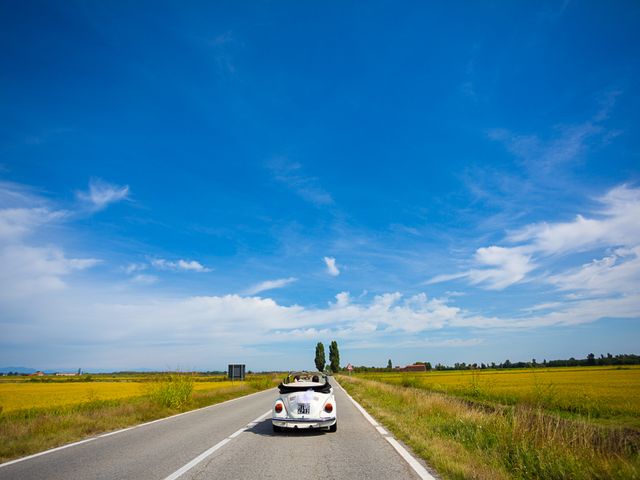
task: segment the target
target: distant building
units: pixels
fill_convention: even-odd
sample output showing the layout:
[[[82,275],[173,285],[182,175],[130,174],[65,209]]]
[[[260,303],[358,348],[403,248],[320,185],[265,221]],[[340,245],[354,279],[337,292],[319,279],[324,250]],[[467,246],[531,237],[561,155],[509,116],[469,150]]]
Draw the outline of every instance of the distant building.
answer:
[[[400,368],[399,371],[404,372],[426,372],[426,366],[423,364],[413,364],[415,365],[410,365]]]
[[[37,371],[37,372],[30,374],[30,376],[44,376],[45,374],[45,373],[41,371]]]
[[[54,374],[57,376],[78,376],[78,373],[74,372],[71,373],[67,372],[58,372]]]

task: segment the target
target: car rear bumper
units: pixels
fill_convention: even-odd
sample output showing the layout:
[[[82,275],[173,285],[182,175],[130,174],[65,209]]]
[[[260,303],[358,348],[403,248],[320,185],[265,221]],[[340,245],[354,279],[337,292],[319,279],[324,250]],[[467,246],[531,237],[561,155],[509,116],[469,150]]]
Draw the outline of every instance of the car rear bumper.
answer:
[[[285,428],[303,429],[314,428],[323,428],[330,427],[336,423],[337,419],[335,418],[317,419],[302,419],[284,418],[280,419],[272,418],[272,424],[278,427]]]

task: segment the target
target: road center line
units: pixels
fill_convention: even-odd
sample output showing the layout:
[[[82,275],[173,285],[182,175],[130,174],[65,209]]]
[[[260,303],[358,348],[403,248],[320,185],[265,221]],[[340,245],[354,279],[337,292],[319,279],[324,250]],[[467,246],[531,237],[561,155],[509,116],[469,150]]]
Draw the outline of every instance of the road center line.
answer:
[[[167,477],[163,480],[175,480],[200,463],[216,451],[221,448],[233,439],[248,429],[252,428],[271,413],[271,410],[268,411],[238,430],[216,444],[186,464],[178,470]]]

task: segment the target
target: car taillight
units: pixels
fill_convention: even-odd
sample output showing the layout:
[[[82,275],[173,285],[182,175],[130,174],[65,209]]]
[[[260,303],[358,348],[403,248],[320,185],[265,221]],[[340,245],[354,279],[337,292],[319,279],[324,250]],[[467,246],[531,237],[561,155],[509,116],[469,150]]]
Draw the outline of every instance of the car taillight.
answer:
[[[282,403],[278,403],[275,405],[275,409],[276,413],[281,413],[283,409],[283,405]]]
[[[326,403],[324,409],[327,413],[331,413],[333,410],[333,405],[330,403]]]

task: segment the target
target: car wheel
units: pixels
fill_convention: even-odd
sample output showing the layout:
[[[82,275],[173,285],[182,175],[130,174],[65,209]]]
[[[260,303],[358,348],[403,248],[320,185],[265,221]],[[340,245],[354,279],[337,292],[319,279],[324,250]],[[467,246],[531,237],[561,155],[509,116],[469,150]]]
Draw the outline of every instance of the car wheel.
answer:
[[[336,423],[329,427],[329,431],[332,432],[336,432],[337,430],[337,420]]]
[[[277,425],[272,425],[273,429],[274,434],[275,433],[278,433],[282,431],[282,427],[276,426]]]

